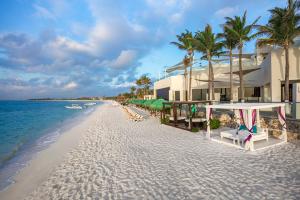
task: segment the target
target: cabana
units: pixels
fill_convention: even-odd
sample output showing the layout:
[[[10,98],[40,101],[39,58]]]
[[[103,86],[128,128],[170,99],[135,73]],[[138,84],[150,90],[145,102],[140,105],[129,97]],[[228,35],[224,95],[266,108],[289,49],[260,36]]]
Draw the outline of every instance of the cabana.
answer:
[[[206,112],[207,124],[207,137],[215,141],[223,143],[221,139],[225,138],[233,140],[234,147],[237,141],[238,147],[242,148],[243,145],[245,149],[249,149],[254,152],[254,142],[260,141],[259,148],[255,149],[261,149],[283,143],[287,142],[286,124],[285,109],[285,103],[236,103],[232,104],[228,104],[206,105]],[[210,124],[209,121],[211,118],[213,109],[217,109],[234,110],[239,119],[238,122],[240,128],[221,131],[219,137],[215,138],[211,136]],[[280,123],[282,127],[280,140],[276,139],[269,140],[268,129],[261,128],[260,123],[260,109],[271,109],[273,108],[277,108],[278,118]],[[240,130],[242,126],[244,130]],[[242,143],[242,146],[239,144]]]
[[[206,121],[205,114],[205,107],[203,107],[207,104],[211,104],[211,101],[174,101],[170,102],[163,102],[163,107],[161,113],[161,119],[166,123],[164,124],[191,131],[193,130],[193,125],[196,124],[204,123]],[[203,117],[199,116],[197,116],[197,113],[199,113],[201,108],[203,108]],[[169,122],[167,124],[166,119],[167,115],[168,115]],[[167,110],[170,110],[170,117],[167,113]]]

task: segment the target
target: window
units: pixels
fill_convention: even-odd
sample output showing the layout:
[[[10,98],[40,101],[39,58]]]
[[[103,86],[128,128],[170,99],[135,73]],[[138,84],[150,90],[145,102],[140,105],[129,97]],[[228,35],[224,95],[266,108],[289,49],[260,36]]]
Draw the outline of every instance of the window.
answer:
[[[293,96],[293,84],[289,84],[289,100],[290,102],[294,100],[292,100]],[[281,87],[281,99],[283,102],[285,97],[284,90],[285,84],[282,84]]]
[[[260,87],[254,87],[254,90],[253,97],[260,97]]]
[[[206,100],[207,89],[193,89],[192,92],[192,99],[195,100]]]
[[[168,87],[166,88],[158,89],[157,92],[157,98],[162,99],[169,100],[169,92],[170,88]]]
[[[180,101],[180,91],[175,91],[175,101]]]

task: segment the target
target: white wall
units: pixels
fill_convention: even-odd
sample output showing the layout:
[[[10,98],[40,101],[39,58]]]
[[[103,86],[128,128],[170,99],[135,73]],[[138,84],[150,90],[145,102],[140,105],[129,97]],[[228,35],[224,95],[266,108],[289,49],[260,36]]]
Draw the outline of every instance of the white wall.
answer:
[[[272,52],[271,69],[271,74],[270,72],[271,78],[271,100],[274,101],[281,101],[281,81],[285,81],[285,54],[283,50],[282,49],[278,49],[278,50]],[[290,76],[290,80],[300,80],[300,49],[298,48],[292,48],[289,50]]]
[[[175,91],[180,91],[180,100],[183,100],[184,96],[184,76],[182,75],[175,75],[177,76],[172,76],[155,82],[154,85],[154,94],[156,99],[157,97],[156,90],[164,88],[170,87],[169,94],[169,100],[175,100]]]

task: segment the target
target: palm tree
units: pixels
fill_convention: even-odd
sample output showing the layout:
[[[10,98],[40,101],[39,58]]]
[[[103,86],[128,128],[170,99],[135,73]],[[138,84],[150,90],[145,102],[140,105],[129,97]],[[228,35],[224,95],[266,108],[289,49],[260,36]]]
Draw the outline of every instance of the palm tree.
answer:
[[[135,95],[136,87],[135,86],[131,86],[130,89],[131,96],[134,97]]]
[[[229,59],[230,65],[230,101],[233,101],[233,72],[232,53],[233,49],[235,49],[237,47],[238,41],[227,29],[228,28],[224,27],[223,32],[223,33],[218,34],[218,37],[223,39],[222,43],[224,48],[228,49]]]
[[[226,19],[225,28],[227,32],[235,38],[238,42],[237,46],[239,51],[239,69],[240,89],[240,98],[243,103],[244,99],[244,89],[243,72],[242,61],[243,49],[244,43],[249,41],[257,37],[257,34],[252,34],[252,32],[255,27],[257,22],[260,18],[259,16],[252,24],[247,25],[247,21],[246,18],[247,12],[245,11],[242,17],[236,16],[234,18],[228,17],[224,18]]]
[[[137,86],[142,87],[143,95],[147,95],[151,84],[151,80],[147,75],[143,75],[138,79],[136,81],[136,85],[139,85]]]
[[[178,42],[172,42],[170,43],[178,47],[179,49],[187,51],[188,56],[185,56],[183,60],[184,68],[184,79],[185,91],[187,91],[186,86],[187,85],[186,83],[187,69],[190,64],[190,73],[189,88],[189,92],[188,96],[191,101],[191,89],[192,71],[193,53],[194,51],[193,44],[191,40],[193,38],[193,34],[187,30],[186,31],[186,32],[179,35],[176,35]],[[185,101],[187,98],[185,93],[184,98]]]
[[[284,99],[287,103],[289,100],[289,49],[293,44],[296,37],[300,35],[300,13],[299,15],[300,2],[293,0],[288,0],[288,4],[287,7],[283,8],[276,7],[270,10],[271,16],[269,20],[267,25],[263,26],[259,26],[259,34],[266,35],[268,38],[262,38],[257,41],[258,45],[260,46],[269,44],[279,46],[283,48],[285,52],[285,63],[286,61],[285,70],[285,82],[284,95]]]
[[[209,65],[208,74],[208,79],[209,89],[208,96],[209,100],[215,100],[214,89],[214,77],[212,63],[212,59],[214,56],[218,56],[222,53],[221,50],[223,46],[216,34],[213,33],[210,25],[207,25],[204,31],[200,31],[196,32],[196,34],[193,40],[195,50],[202,52],[203,56],[201,59],[205,59],[207,60]]]

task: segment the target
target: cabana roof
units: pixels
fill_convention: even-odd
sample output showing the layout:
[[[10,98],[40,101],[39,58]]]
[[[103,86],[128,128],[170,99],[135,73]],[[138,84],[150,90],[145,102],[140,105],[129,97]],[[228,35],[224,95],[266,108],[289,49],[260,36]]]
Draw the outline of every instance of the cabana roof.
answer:
[[[254,109],[261,109],[266,108],[281,107],[286,105],[283,103],[235,103],[233,104],[221,104],[211,105],[207,105],[206,108],[210,108],[225,109],[241,109],[245,110]]]

